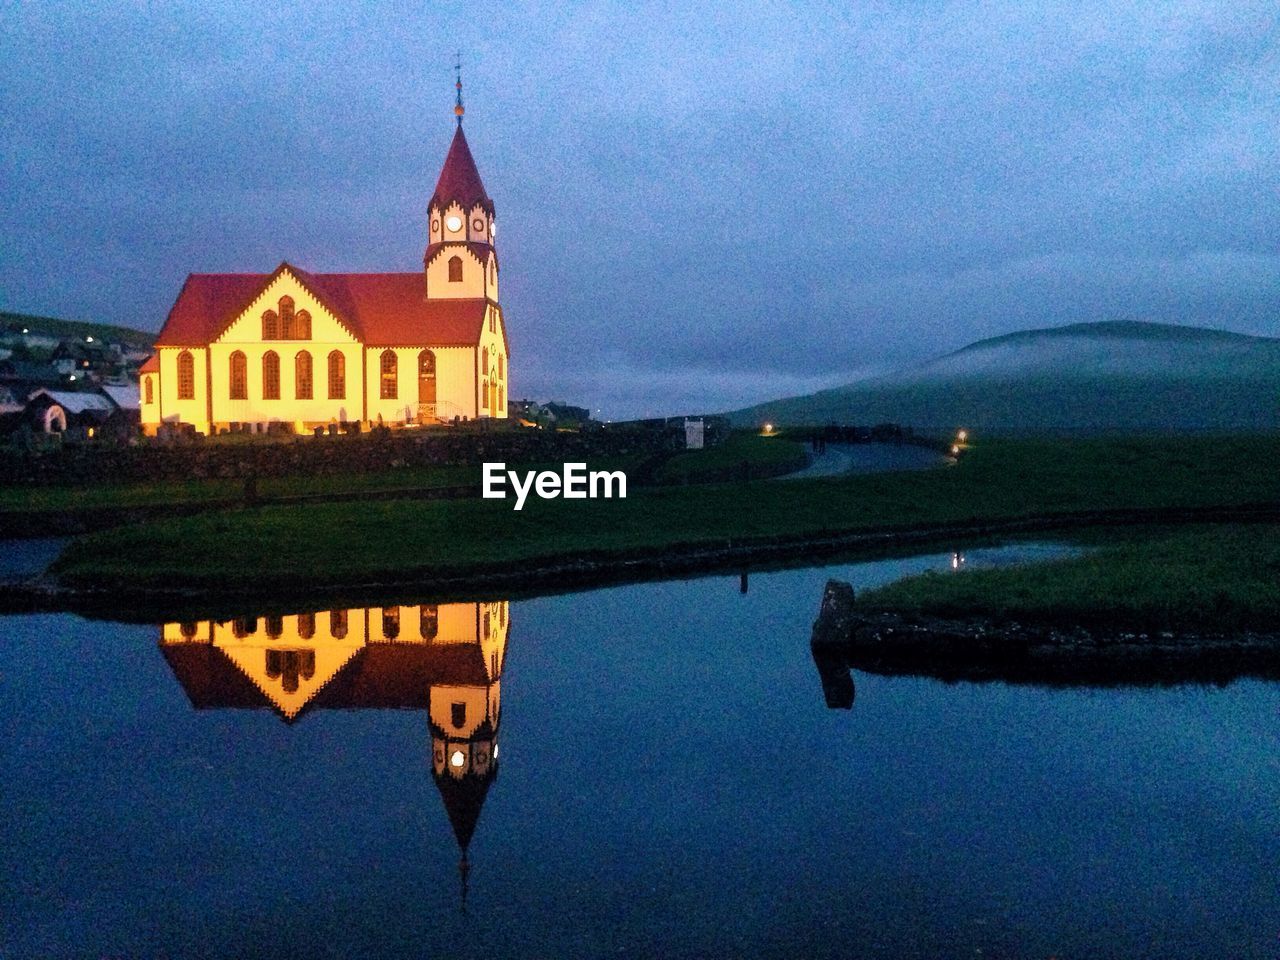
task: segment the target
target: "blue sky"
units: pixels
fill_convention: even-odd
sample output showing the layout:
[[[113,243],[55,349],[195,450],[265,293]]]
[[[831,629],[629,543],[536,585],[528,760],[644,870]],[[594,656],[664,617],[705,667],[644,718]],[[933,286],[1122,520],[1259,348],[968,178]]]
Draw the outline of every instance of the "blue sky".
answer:
[[[453,52],[463,51],[468,138],[498,212],[503,298],[512,340],[512,394],[584,401],[614,417],[725,407],[839,383],[1017,329],[1099,319],[1148,319],[1280,336],[1280,11],[1274,3],[748,4],[727,5],[476,3],[325,5],[0,3],[0,174],[0,308],[159,328],[187,272],[269,271],[283,258],[315,271],[415,270],[422,260],[425,208],[450,139]]]

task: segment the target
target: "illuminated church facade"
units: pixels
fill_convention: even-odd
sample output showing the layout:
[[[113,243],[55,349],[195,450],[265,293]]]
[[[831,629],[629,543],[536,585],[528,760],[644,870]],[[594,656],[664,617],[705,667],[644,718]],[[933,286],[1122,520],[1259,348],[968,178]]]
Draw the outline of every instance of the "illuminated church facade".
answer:
[[[190,274],[156,340],[156,352],[141,368],[139,382],[143,432],[154,436],[166,424],[210,434],[231,429],[265,430],[282,423],[299,432],[354,422],[392,427],[507,417],[507,386],[510,374],[507,332],[498,294],[499,268],[495,242],[495,206],[486,192],[462,128],[461,83],[459,79],[456,130],[428,208],[423,270],[403,273],[313,273],[285,261],[269,274]]]

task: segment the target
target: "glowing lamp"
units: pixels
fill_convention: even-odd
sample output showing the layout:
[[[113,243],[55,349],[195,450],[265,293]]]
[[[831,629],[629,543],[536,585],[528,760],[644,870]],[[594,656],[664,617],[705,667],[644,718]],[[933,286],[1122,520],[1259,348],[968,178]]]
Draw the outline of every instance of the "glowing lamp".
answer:
[[[461,229],[462,223],[461,219],[455,215],[453,216],[449,216],[446,220],[446,226],[451,232],[455,232]]]
[[[951,445],[951,455],[958,455],[960,451],[960,447],[957,445]]]
[[[763,432],[766,434],[771,434],[773,431],[773,423],[766,423],[763,427]]]
[[[86,336],[86,342],[92,343],[95,339],[91,336]]]
[[[464,765],[465,759],[463,752],[457,749],[451,756],[450,760],[452,767],[459,768]]]
[[[957,440],[961,443],[966,442],[968,437],[968,432],[964,429],[960,429],[957,434]]]

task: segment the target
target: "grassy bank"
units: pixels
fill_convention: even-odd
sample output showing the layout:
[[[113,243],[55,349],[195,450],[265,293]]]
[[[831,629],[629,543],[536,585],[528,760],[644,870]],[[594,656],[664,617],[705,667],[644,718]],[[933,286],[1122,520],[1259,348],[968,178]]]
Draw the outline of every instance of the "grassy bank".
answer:
[[[53,570],[64,583],[124,587],[230,586],[267,588],[276,583],[325,585],[487,572],[579,557],[600,558],[774,537],[814,537],[849,531],[993,521],[1103,509],[1280,503],[1280,437],[1164,440],[992,441],[973,448],[957,466],[928,471],[798,481],[641,489],[624,500],[531,500],[518,514],[509,500],[389,501],[268,507],[222,511],[149,523],[82,538],[70,546]]]
[[[1246,628],[1280,630],[1280,527],[1266,525],[1227,526],[1140,533],[1131,530],[1129,542],[1111,542],[1084,556],[1024,567],[969,571],[952,575],[928,573],[864,593],[857,599],[860,608],[944,616],[974,615],[1034,621],[1107,625],[1154,630],[1172,628],[1229,631]]]

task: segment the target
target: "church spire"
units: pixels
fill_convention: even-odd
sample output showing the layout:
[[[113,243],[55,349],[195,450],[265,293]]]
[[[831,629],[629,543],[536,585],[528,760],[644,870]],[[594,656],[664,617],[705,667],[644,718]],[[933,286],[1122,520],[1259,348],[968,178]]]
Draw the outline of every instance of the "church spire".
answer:
[[[456,78],[455,89],[456,87],[456,102],[454,110],[459,128],[461,127],[463,117],[465,110],[462,100],[462,89],[461,72],[460,51],[455,64]]]

